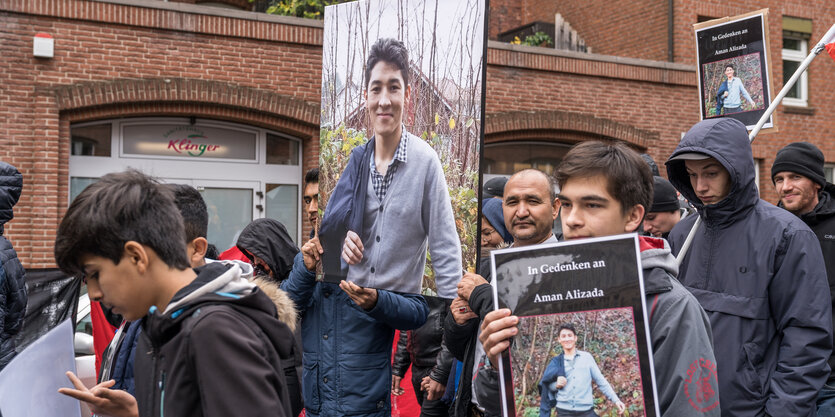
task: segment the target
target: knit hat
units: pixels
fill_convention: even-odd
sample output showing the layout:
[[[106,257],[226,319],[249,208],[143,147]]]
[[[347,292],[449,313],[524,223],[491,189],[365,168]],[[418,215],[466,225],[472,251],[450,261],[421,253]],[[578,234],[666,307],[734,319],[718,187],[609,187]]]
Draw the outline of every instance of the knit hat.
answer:
[[[483,186],[482,193],[482,198],[504,197],[503,196],[504,189],[507,181],[507,177],[502,176],[498,177],[495,177],[485,182]]]
[[[664,212],[677,210],[680,206],[678,200],[677,193],[675,189],[669,181],[659,176],[654,176],[653,195],[653,203],[651,209],[647,212]]]
[[[514,240],[512,236],[505,227],[502,205],[502,201],[494,198],[487,198],[482,201],[482,215],[488,220],[490,224],[501,236],[504,242],[508,243],[512,243]]]
[[[796,142],[790,144],[779,150],[777,154],[771,170],[772,182],[777,173],[787,171],[799,174],[804,176],[823,187],[827,185],[824,170],[824,156],[820,149],[808,142]]]

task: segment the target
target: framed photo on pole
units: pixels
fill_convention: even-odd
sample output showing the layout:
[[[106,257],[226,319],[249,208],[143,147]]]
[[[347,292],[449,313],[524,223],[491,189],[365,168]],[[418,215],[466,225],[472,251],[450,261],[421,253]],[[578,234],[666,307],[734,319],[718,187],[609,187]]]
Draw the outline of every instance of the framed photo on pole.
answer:
[[[772,101],[770,48],[768,36],[768,8],[736,16],[712,20],[694,25],[696,41],[701,119],[720,117],[729,117],[739,120],[747,126],[749,130],[753,128],[765,112]],[[764,124],[763,129],[775,128],[773,115]]]

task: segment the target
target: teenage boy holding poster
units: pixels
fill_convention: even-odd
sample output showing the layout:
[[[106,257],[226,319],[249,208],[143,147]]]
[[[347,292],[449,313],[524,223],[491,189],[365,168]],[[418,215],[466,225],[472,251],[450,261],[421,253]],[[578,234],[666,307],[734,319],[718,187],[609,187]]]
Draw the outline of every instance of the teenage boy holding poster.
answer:
[[[719,416],[720,412],[712,334],[707,316],[694,297],[676,279],[677,265],[666,240],[641,236],[640,244],[646,299],[649,310],[650,332],[659,398],[659,407],[663,416]],[[565,157],[556,173],[556,179],[560,186],[558,200],[565,239],[578,239],[634,232],[642,221],[647,207],[651,207],[653,180],[649,167],[636,152],[621,144],[590,141],[575,146]],[[476,388],[479,404],[500,410],[496,368],[499,354],[509,348],[512,337],[517,334],[519,320],[508,308],[487,313],[481,327],[480,340],[492,366],[479,369]],[[569,414],[595,416],[591,408],[583,414]]]

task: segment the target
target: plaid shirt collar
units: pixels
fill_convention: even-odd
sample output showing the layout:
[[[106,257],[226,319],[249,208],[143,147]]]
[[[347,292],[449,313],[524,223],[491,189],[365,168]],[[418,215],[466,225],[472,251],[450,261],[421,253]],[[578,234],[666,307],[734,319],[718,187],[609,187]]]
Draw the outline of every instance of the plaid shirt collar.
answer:
[[[370,167],[372,184],[379,199],[383,200],[398,165],[394,161],[398,161],[403,164],[407,162],[407,149],[409,137],[405,126],[401,125],[401,135],[399,143],[392,160],[389,163],[385,176],[381,175],[376,169],[374,149],[372,152],[370,162]]]

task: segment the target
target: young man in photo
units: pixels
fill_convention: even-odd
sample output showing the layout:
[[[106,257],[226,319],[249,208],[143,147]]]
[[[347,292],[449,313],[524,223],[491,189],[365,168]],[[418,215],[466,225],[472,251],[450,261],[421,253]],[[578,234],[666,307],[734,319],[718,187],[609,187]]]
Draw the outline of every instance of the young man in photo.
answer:
[[[380,39],[370,49],[366,72],[366,109],[375,135],[369,142],[354,149],[349,161],[329,199],[318,235],[306,243],[296,257],[289,277],[281,286],[294,300],[302,317],[301,328],[304,352],[303,392],[306,414],[310,416],[350,415],[355,416],[387,416],[391,414],[390,394],[392,383],[391,356],[395,330],[413,330],[425,324],[429,310],[426,300],[419,294],[428,244],[437,278],[439,295],[454,293],[454,285],[461,273],[461,252],[446,184],[438,157],[427,143],[407,132],[403,126],[403,115],[411,90],[408,83],[409,63],[404,44],[393,39]],[[343,273],[347,264],[347,277],[338,284],[328,282],[327,275]],[[402,288],[406,282],[412,290],[403,294],[376,288]],[[316,281],[316,269],[321,262],[326,277],[325,281]]]
[[[681,282],[693,293],[707,312],[713,330],[718,336],[715,343],[723,416],[808,416],[814,413],[816,398],[830,371],[827,363],[833,344],[831,299],[820,245],[814,233],[796,216],[760,199],[756,181],[754,161],[746,127],[734,118],[707,119],[696,124],[686,133],[666,164],[670,182],[695,206],[702,221],[680,265]],[[669,241],[675,253],[680,250],[697,217],[688,215],[672,230]]]
[[[370,49],[365,76],[365,107],[374,136],[366,143],[354,149],[348,163],[330,197],[319,234],[325,253],[323,268],[328,281],[328,275],[343,276],[346,282],[360,283],[362,287],[380,288],[419,294],[425,267],[427,247],[431,256],[438,294],[445,298],[454,298],[456,284],[462,273],[461,249],[447,185],[438,156],[426,141],[406,131],[403,121],[410,95],[408,53],[402,42],[388,38],[377,40]],[[343,287],[350,290],[348,283]]]
[[[553,383],[556,390],[556,400],[555,405],[558,416],[594,417],[593,407],[594,399],[592,395],[592,380],[598,387],[616,406],[619,414],[623,414],[626,408],[600,370],[594,358],[590,353],[577,349],[576,344],[578,339],[575,327],[569,323],[564,323],[558,329],[558,340],[563,350],[562,354],[557,357],[558,361],[552,360],[543,375],[542,382],[549,385]],[[540,412],[540,417],[549,417],[552,411],[541,406],[546,402],[541,399]],[[563,375],[558,375],[560,366]]]
[[[824,170],[824,155],[815,145],[805,142],[797,142],[790,144],[779,150],[772,166],[772,179],[780,199],[779,206],[796,215],[813,230],[820,244],[824,257],[831,297],[835,303],[835,199],[835,185],[826,181]],[[828,374],[826,383],[817,396],[817,417],[835,417],[835,372]],[[828,362],[831,369],[835,371],[835,354],[829,356]]]
[[[694,297],[676,279],[677,265],[665,239],[639,237],[646,302],[660,411],[665,417],[719,416],[719,398],[715,373],[715,360],[712,347],[713,339],[707,316]],[[653,181],[649,167],[636,152],[622,144],[591,141],[578,144],[566,154],[555,175],[560,188],[557,201],[565,239],[578,239],[607,236],[635,231],[643,220],[646,209],[652,203]],[[479,401],[494,400],[493,409],[498,409],[498,378],[495,371],[499,354],[509,348],[512,339],[518,332],[519,319],[506,308],[487,313],[482,325],[480,338],[491,366],[479,373],[480,384]]]
[[[76,390],[63,388],[59,392],[90,403],[98,414],[120,416],[200,415],[206,416],[259,415],[293,416],[288,386],[282,364],[292,362],[294,345],[292,331],[278,320],[274,303],[246,278],[237,264],[211,263],[192,270],[187,254],[183,220],[175,204],[173,191],[136,170],[106,175],[80,193],[70,206],[59,227],[55,244],[56,263],[67,274],[83,274],[91,300],[102,302],[129,321],[143,318],[135,360],[135,398],[125,391],[110,389],[115,381],[109,380],[87,390],[70,372]]]

